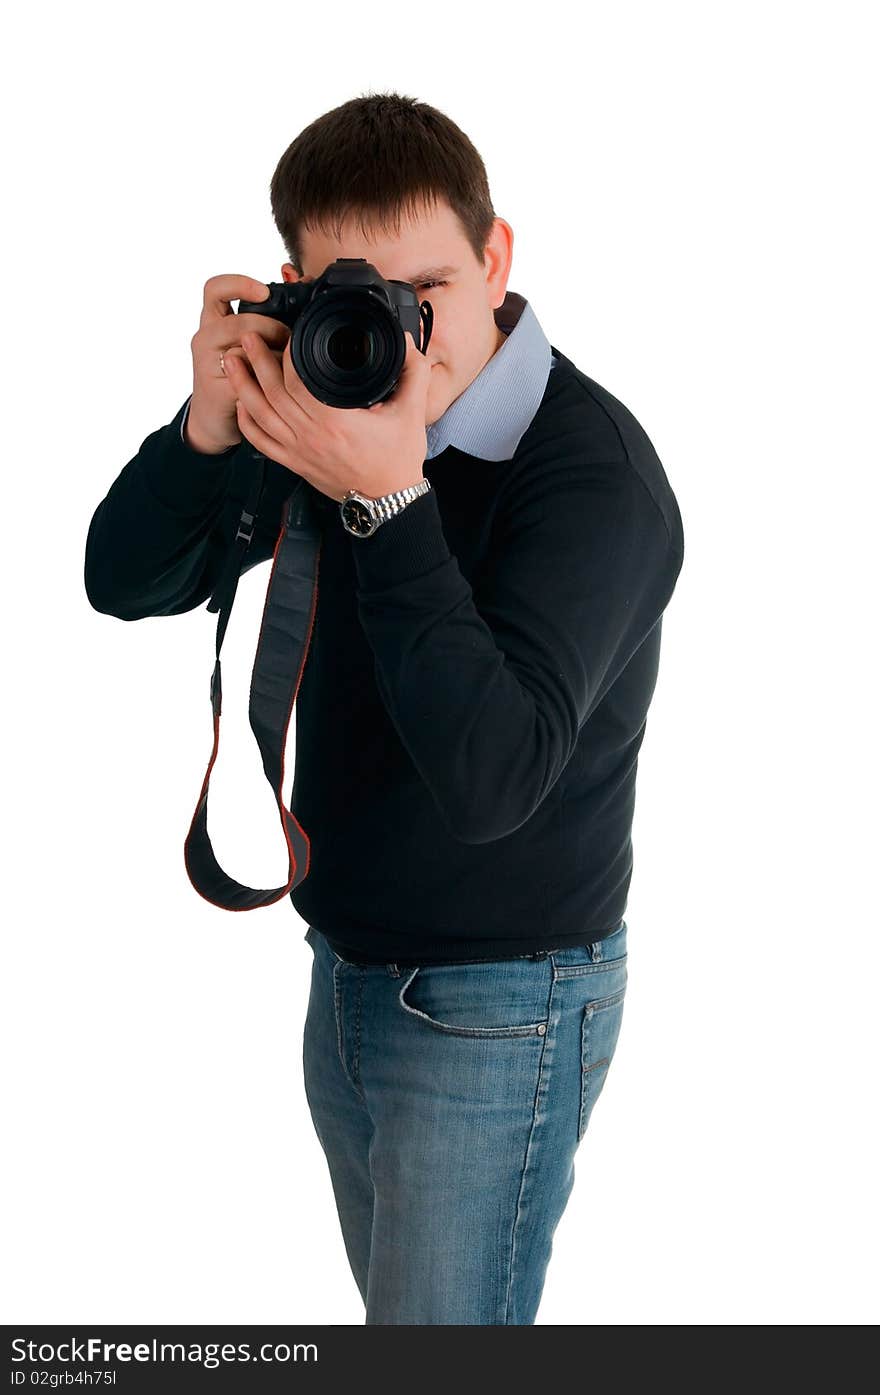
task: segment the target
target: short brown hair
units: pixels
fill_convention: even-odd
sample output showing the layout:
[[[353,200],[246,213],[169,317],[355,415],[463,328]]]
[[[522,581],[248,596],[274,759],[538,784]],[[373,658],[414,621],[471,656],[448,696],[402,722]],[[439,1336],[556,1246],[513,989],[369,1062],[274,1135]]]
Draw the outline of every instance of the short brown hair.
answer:
[[[441,111],[412,97],[393,93],[361,95],[321,115],[301,132],[283,154],[271,180],[271,208],[288,257],[299,276],[303,276],[301,230],[332,233],[339,241],[342,221],[355,216],[363,234],[399,232],[401,218],[415,217],[444,198],[456,215],[480,265],[495,218],[483,159],[463,131]]]

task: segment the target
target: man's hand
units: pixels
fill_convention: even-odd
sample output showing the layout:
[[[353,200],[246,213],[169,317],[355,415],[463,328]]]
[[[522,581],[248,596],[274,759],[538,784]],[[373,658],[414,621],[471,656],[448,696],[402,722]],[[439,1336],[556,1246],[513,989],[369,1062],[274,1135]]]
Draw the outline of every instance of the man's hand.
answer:
[[[268,286],[249,277],[229,274],[211,277],[204,285],[204,301],[198,330],[191,340],[193,364],[193,393],[184,429],[184,441],[195,451],[206,454],[222,452],[228,447],[240,444],[242,437],[236,421],[235,394],[221,360],[223,355],[226,367],[234,359],[238,365],[241,361],[241,333],[255,332],[277,361],[289,338],[289,327],[277,320],[254,313],[235,314],[231,307],[232,299],[265,300],[270,292]]]
[[[427,452],[426,405],[431,369],[409,333],[405,333],[406,355],[400,379],[391,398],[370,408],[333,408],[321,402],[310,393],[295,370],[288,347],[281,354],[281,365],[259,335],[245,332],[240,343],[256,377],[252,377],[244,360],[226,358],[226,370],[237,401],[237,420],[241,433],[257,450],[309,481],[316,489],[339,502],[351,488],[373,498],[420,482]]]

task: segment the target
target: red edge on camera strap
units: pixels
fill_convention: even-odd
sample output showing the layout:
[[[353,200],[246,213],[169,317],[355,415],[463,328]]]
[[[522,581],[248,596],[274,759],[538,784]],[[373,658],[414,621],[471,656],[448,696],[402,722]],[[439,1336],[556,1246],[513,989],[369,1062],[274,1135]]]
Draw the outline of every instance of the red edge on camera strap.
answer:
[[[213,718],[213,747],[184,846],[185,865],[191,884],[204,899],[224,910],[244,911],[275,903],[286,895],[308,875],[310,860],[310,840],[292,810],[285,806],[283,798],[285,745],[291,717],[299,690],[312,636],[317,608],[321,543],[318,537],[315,549],[309,616],[293,689],[287,709],[278,757],[280,774],[272,789],[279,809],[288,852],[289,866],[287,883],[273,889],[256,890],[244,886],[228,876],[216,860],[207,830],[207,801],[211,774],[219,749],[220,713],[223,699],[219,696]],[[272,568],[264,604],[253,675],[257,672],[280,551],[288,530],[286,511],[274,548]],[[219,678],[219,654],[216,671]],[[221,893],[227,899],[216,899]]]

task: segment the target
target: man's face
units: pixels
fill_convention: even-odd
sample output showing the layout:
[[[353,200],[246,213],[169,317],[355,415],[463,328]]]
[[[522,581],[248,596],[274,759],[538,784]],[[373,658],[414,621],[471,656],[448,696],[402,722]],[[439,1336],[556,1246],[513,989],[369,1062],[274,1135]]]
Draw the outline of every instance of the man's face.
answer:
[[[474,379],[507,338],[496,326],[493,313],[504,301],[512,256],[513,234],[509,224],[497,217],[486,248],[485,263],[480,265],[451,208],[444,200],[431,212],[425,211],[417,221],[403,223],[398,237],[376,233],[375,240],[366,240],[353,219],[343,225],[341,240],[306,230],[302,237],[303,278],[299,277],[290,263],[283,264],[282,275],[287,282],[316,280],[336,258],[366,258],[384,277],[413,283],[419,301],[430,300],[433,311],[433,326],[426,357],[432,369],[426,408],[426,426],[433,424]],[[442,274],[429,277],[423,273],[442,270]]]

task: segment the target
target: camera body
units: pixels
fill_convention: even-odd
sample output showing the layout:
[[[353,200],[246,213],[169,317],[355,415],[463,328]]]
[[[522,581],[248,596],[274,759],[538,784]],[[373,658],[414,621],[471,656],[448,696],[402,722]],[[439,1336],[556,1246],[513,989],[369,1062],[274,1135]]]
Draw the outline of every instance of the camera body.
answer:
[[[405,334],[410,332],[419,351],[426,353],[433,324],[433,309],[429,301],[419,302],[412,284],[398,280],[386,280],[366,258],[337,258],[314,282],[269,282],[270,297],[260,302],[239,301],[238,313],[257,313],[276,319],[290,328],[289,352],[297,373],[312,395],[329,406],[345,408],[368,408],[391,397],[402,372],[406,351]]]

